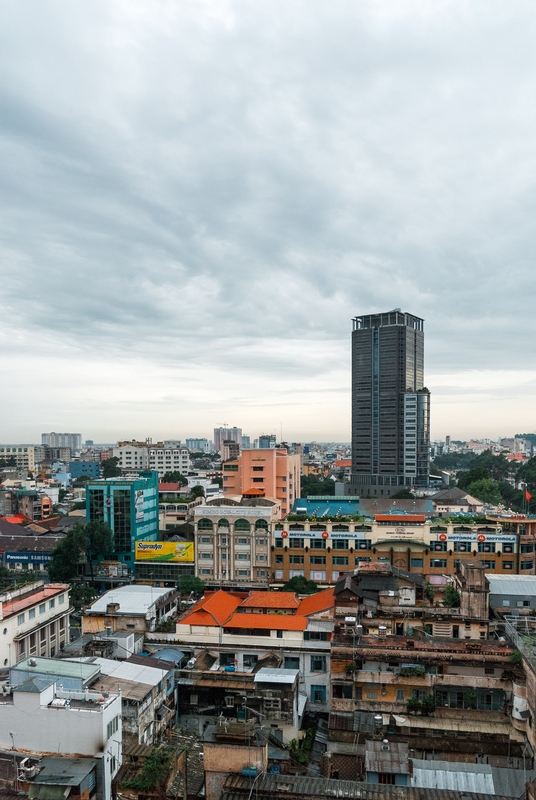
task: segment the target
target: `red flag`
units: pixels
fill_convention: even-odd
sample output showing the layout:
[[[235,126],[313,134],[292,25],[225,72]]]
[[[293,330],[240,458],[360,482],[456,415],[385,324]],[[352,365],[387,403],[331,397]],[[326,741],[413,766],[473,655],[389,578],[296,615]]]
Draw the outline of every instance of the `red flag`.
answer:
[[[525,497],[527,501],[530,501],[532,497],[532,496],[527,489],[525,492]]]

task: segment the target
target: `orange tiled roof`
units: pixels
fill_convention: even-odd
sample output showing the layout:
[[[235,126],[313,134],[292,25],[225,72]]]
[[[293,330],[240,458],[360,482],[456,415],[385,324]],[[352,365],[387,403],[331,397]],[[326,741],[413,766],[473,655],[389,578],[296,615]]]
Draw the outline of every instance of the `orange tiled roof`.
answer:
[[[19,525],[24,522],[30,522],[31,520],[27,517],[21,514],[15,514],[17,515],[3,517],[4,520],[12,524]]]
[[[303,599],[300,603],[297,614],[301,616],[306,616],[335,606],[334,589],[330,588],[311,595]]]
[[[229,621],[225,623],[225,628],[261,629],[278,630],[305,630],[307,625],[307,619],[301,616],[289,615],[265,614],[249,614],[233,613]]]
[[[4,618],[14,614],[19,613],[23,610],[39,603],[65,591],[70,588],[68,584],[49,584],[28,596],[8,602],[2,603],[2,614]]]
[[[196,606],[194,606],[190,613],[180,620],[180,624],[219,625],[223,625],[240,604],[242,598],[234,596],[223,590],[218,590],[217,592],[203,597]],[[195,616],[195,621],[191,621],[193,616],[202,614],[204,616]],[[212,623],[207,620],[213,619]]]
[[[295,594],[290,592],[251,591],[248,597],[240,605],[241,608],[262,608],[285,609],[297,609],[300,603]]]

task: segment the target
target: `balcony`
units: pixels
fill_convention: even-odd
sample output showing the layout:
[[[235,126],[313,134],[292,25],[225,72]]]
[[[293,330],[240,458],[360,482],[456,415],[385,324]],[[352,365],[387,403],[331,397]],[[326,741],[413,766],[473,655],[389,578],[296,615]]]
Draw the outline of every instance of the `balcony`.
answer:
[[[501,680],[502,671],[498,667],[496,676],[471,676],[452,674],[432,674],[404,676],[394,672],[384,671],[380,672],[359,670],[351,674],[355,683],[364,684],[376,684],[380,689],[382,685],[395,685],[399,687],[409,687],[419,689],[451,687],[455,687],[475,689],[495,689],[500,688],[506,690],[511,690],[510,682]]]

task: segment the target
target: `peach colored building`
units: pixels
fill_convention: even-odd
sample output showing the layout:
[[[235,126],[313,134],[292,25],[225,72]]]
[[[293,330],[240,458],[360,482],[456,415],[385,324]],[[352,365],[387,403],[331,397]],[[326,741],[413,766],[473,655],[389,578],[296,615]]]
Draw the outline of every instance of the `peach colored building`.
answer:
[[[301,468],[300,455],[290,455],[284,447],[279,449],[258,449],[244,450],[237,459],[224,462],[222,466],[223,480],[223,492],[225,496],[236,496],[240,497],[244,495],[272,498],[279,500],[281,504],[281,515],[286,516],[291,510],[295,499],[300,496],[300,474]]]

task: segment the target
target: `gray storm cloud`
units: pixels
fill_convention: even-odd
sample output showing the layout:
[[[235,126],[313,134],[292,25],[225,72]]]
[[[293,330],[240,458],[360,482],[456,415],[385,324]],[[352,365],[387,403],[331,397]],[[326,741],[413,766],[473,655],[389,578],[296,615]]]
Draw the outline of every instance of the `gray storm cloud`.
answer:
[[[466,369],[489,372],[528,369],[533,358],[535,156],[536,114],[534,110],[536,9],[530,2],[367,2],[358,4],[310,2],[96,2],[82,6],[61,0],[3,2],[0,32],[0,204],[0,264],[4,319],[2,377],[5,387],[0,439],[34,438],[45,422],[59,424],[68,414],[76,426],[108,432],[101,410],[87,399],[86,374],[103,381],[115,403],[131,400],[148,371],[161,370],[141,413],[129,421],[136,430],[154,429],[162,399],[176,398],[181,418],[162,417],[159,430],[189,434],[191,425],[208,433],[220,409],[251,407],[250,425],[275,403],[289,408],[290,434],[349,439],[349,319],[356,314],[400,306],[426,318],[426,367],[447,398],[450,376]],[[486,424],[505,431],[531,420],[522,383],[518,405],[498,387]],[[14,379],[32,372],[38,358],[41,380],[50,382],[49,390],[32,404],[28,398],[31,384]],[[451,422],[444,402],[433,419],[439,436]],[[466,433],[483,419],[468,399]],[[125,364],[125,373],[110,371],[98,365]],[[303,419],[292,416],[303,401]]]

